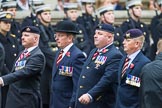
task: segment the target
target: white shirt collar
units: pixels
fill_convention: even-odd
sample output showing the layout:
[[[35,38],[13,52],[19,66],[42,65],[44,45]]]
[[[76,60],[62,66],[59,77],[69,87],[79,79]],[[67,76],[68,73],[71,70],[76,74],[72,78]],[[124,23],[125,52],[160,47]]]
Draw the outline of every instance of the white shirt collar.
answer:
[[[128,58],[130,58],[129,64],[129,66],[131,62],[132,64],[132,62],[138,54],[140,51],[139,49],[138,51],[137,51],[130,55],[128,55]]]
[[[30,52],[36,48],[38,46],[35,46],[28,48],[27,51]]]
[[[104,47],[100,49],[98,49],[98,52],[102,52],[102,50],[108,47],[113,44],[113,42]]]

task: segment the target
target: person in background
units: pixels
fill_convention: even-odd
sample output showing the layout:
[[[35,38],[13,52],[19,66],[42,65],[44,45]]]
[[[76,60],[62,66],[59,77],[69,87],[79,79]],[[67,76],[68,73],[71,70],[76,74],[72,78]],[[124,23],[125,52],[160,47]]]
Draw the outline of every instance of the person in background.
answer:
[[[120,0],[111,0],[111,2],[113,5],[114,6],[114,10],[123,10],[123,7],[119,4]]]
[[[158,42],[161,37],[162,39],[162,28],[161,30],[162,26],[162,20],[161,22],[162,16],[162,0],[158,0],[157,2],[159,7],[160,14],[158,14],[158,10],[156,10],[156,16],[153,17],[151,21],[150,28],[152,38],[154,43],[153,43],[151,47],[151,52],[150,50],[151,54],[150,56],[152,61],[153,59],[154,61],[156,53],[157,49],[157,42]]]
[[[156,55],[157,53],[155,60],[150,63],[146,64],[142,69],[140,77],[141,79],[140,98],[140,108],[161,108],[162,104],[162,98],[161,100],[162,94],[162,87],[161,89],[162,85],[162,39],[160,39],[157,44],[157,50]]]
[[[81,0],[82,7],[81,8],[82,13],[77,19],[77,23],[81,24],[85,29],[88,37],[88,40],[91,46],[91,49],[90,50],[94,48],[95,46],[94,47],[93,37],[96,26],[99,24],[99,20],[96,12],[95,11],[95,6],[94,8],[95,2],[95,0]]]
[[[57,0],[57,4],[54,9],[56,11],[64,11],[63,5],[65,4],[63,3],[68,3],[70,1],[68,0]]]
[[[106,5],[108,6],[103,6],[98,9],[98,13],[100,14],[100,22],[104,24],[109,24],[113,26],[115,30],[114,33],[114,44],[118,50],[119,48],[122,53],[123,51],[123,47],[122,43],[124,39],[123,37],[123,33],[120,27],[114,25],[115,21],[114,9],[113,5]]]
[[[17,10],[20,11],[28,11],[30,9],[29,4],[29,0],[17,0]]]
[[[21,46],[21,33],[20,32],[21,28],[21,24],[15,20],[17,9],[17,2],[13,0],[8,1],[4,0],[3,0],[1,4],[2,10],[4,11],[8,11],[13,13],[13,19],[11,23],[11,31],[10,29],[11,33],[15,35],[17,39]]]
[[[4,48],[5,52],[5,54],[4,69],[1,73],[1,75],[5,75],[11,72],[13,65],[14,62],[18,55],[20,50],[20,46],[17,40],[15,35],[11,34],[11,30],[10,32],[11,27],[11,23],[13,18],[13,14],[11,12],[5,11],[7,12],[0,12],[0,41],[2,44]],[[7,85],[1,88],[2,92],[1,91],[2,95],[2,99],[1,106],[2,104],[1,108],[5,108],[5,105],[8,88],[8,85]]]
[[[96,9],[100,8],[100,7],[109,5],[113,4],[111,2],[111,0],[96,0]]]
[[[78,8],[78,4],[76,3],[66,3],[64,4],[64,8],[65,18],[62,20],[69,20],[75,23],[77,27],[79,34],[76,35],[74,43],[80,50],[81,48],[81,52],[82,50],[86,56],[88,55],[91,49],[91,47],[88,42],[89,42],[88,40],[88,36],[86,31],[84,27],[81,25],[83,24],[77,23],[77,19],[79,15],[78,10],[79,12]]]
[[[44,69],[45,65],[45,58],[43,54],[39,48],[38,45],[39,44],[40,32],[38,28],[32,26],[28,26],[24,28],[23,28],[21,32],[22,34],[22,38],[21,36],[22,42],[23,47],[24,45],[25,50],[21,52],[21,53],[14,63],[12,71],[9,74],[1,76],[0,79],[0,86],[10,85],[9,90],[7,95],[7,99],[5,108],[12,108],[14,105],[14,108],[42,108],[41,104],[42,104],[41,96],[40,91],[40,81],[41,75]]]
[[[125,33],[127,30],[132,29],[136,29],[134,28],[140,29],[143,33],[143,34],[145,37],[145,41],[143,46],[142,51],[144,54],[145,55],[148,57],[150,57],[150,37],[148,27],[146,24],[140,21],[142,14],[142,1],[140,0],[131,0],[127,2],[126,1],[126,6],[128,13],[129,19],[126,20],[128,21],[124,21],[121,25],[120,27],[121,27],[123,33]]]
[[[68,20],[66,20],[59,22],[56,26],[56,32],[55,37],[57,44],[60,49],[57,53],[56,56],[53,67],[52,76],[52,85],[51,87],[52,91],[51,96],[51,101],[50,108],[74,108],[74,104],[75,100],[77,86],[81,70],[82,70],[82,67],[86,58],[81,50],[78,49],[73,42],[76,34],[78,33],[76,25],[72,21]]]
[[[76,95],[75,104],[75,108],[114,108],[116,98],[117,84],[118,69],[120,60],[122,56],[121,52],[117,49],[116,48],[113,43],[114,39],[114,28],[112,25],[108,24],[99,24],[96,28],[96,30],[94,36],[94,43],[96,47],[91,52],[89,56],[84,64],[79,80]]]
[[[141,70],[144,65],[150,62],[150,60],[143,54],[141,50],[143,46],[145,40],[144,40],[145,38],[142,31],[138,29],[131,29],[127,31],[124,36],[123,47],[124,45],[124,50],[126,53],[126,55],[122,58],[119,66],[118,77],[118,85],[116,105],[115,108],[139,108],[139,89],[141,80],[140,77]]]

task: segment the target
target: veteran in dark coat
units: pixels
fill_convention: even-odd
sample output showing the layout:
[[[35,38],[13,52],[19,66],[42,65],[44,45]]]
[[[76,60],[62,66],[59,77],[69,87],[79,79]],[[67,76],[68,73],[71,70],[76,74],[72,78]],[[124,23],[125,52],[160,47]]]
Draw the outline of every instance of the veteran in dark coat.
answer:
[[[78,84],[76,97],[75,102],[75,108],[114,108],[116,98],[117,82],[117,77],[118,73],[117,73],[120,60],[122,57],[122,55],[118,49],[117,50],[113,43],[114,38],[113,34],[114,30],[113,26],[108,24],[100,24],[96,29],[94,37],[94,43],[96,46],[96,48],[92,50],[90,54],[83,67],[79,80]]]
[[[56,33],[55,37],[57,44],[60,49],[57,53],[56,56],[53,67],[52,76],[52,85],[51,90],[52,88],[51,99],[51,103],[50,108],[63,108],[74,107],[74,104],[76,95],[76,91],[79,78],[82,67],[86,58],[85,57],[81,50],[80,50],[73,44],[74,36],[78,33],[76,27],[75,23],[72,22],[68,20],[64,21],[62,21],[57,24],[56,27]]]
[[[160,39],[157,44],[157,54],[155,58],[155,60],[150,63],[146,64],[142,69],[141,76],[140,74],[141,79],[141,83],[140,96],[140,108],[161,108],[162,106],[162,87],[161,89],[162,85],[162,40]]]
[[[150,57],[150,37],[148,27],[146,24],[141,21],[140,21],[142,14],[142,0],[131,0],[127,2],[126,1],[126,6],[128,13],[129,19],[126,20],[128,21],[124,21],[121,25],[120,27],[121,27],[123,33],[124,33],[128,30],[130,29],[134,29],[136,28],[140,29],[145,37],[145,41],[142,49],[141,50],[144,54],[145,55],[148,57]]]
[[[13,16],[11,12],[0,12],[0,41],[2,44],[4,48],[5,52],[5,58],[3,72],[2,70],[1,75],[5,75],[9,73],[10,73],[16,58],[17,58],[20,48],[19,49],[19,44],[15,35],[10,33],[12,18],[13,20]],[[8,85],[3,87],[2,88],[2,108],[4,108],[6,100],[7,93],[8,89]]]
[[[52,68],[55,56],[55,53],[58,49],[55,43],[54,35],[54,31],[51,25],[51,9],[50,5],[46,4],[47,5],[41,4],[43,5],[35,6],[35,12],[36,16],[33,16],[29,18],[25,18],[23,22],[22,26],[28,25],[32,25],[38,27],[41,33],[40,32],[40,36],[39,47],[45,56],[46,60],[46,64],[45,69],[41,78],[41,91],[43,103],[43,108],[49,108],[50,98],[50,90],[51,84],[52,72]]]
[[[38,46],[40,34],[40,32],[38,28],[31,26],[23,28],[22,31],[22,44],[25,48],[25,50],[20,54],[15,63],[12,70],[12,73],[10,73],[1,77],[0,78],[0,84],[1,86],[10,85],[7,97],[6,106],[5,108],[13,108],[11,107],[18,108],[42,108],[42,102],[40,92],[40,81],[41,75],[44,69],[45,63],[45,58]]]
[[[119,66],[118,79],[118,83],[119,83],[117,92],[117,96],[116,107],[114,108],[139,108],[139,94],[140,80],[139,76],[141,72],[142,67],[150,61],[141,51],[142,46],[144,41],[144,36],[141,30],[137,29],[129,29],[124,36],[124,38],[125,38],[123,42],[124,50],[126,53],[126,54],[122,59]]]

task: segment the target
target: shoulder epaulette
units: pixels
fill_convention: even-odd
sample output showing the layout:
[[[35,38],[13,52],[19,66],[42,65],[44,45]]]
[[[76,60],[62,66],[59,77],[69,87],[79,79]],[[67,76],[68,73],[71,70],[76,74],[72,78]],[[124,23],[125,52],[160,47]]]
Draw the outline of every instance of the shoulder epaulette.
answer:
[[[15,38],[16,36],[17,35],[11,34],[10,35],[10,36]]]

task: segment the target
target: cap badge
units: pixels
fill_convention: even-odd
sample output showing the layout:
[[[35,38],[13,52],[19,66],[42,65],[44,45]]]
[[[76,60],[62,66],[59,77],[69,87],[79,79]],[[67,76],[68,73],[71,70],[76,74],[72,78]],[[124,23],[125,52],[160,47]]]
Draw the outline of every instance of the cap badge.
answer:
[[[30,29],[29,27],[25,29],[27,30],[25,31],[28,31],[29,33]]]
[[[11,14],[6,14],[6,18],[9,19],[11,19],[12,18]]]
[[[130,33],[126,33],[126,38],[130,38]]]

